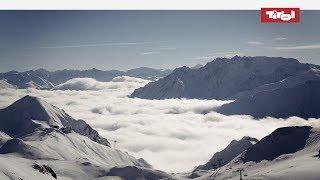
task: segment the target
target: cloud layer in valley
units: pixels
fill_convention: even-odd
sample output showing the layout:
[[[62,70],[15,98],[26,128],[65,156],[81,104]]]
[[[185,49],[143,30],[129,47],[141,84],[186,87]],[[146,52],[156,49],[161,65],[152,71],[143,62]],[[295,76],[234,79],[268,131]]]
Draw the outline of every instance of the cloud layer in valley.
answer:
[[[79,119],[83,119],[95,128],[103,136],[110,140],[113,147],[126,151],[139,158],[144,158],[156,168],[170,172],[175,172],[190,171],[192,168],[209,160],[214,153],[224,148],[232,139],[239,139],[247,135],[258,138],[263,137],[279,127],[295,125],[319,125],[318,120],[314,119],[304,120],[296,117],[292,117],[288,119],[281,119],[267,118],[256,120],[249,116],[226,116],[213,111],[217,108],[228,101],[206,100],[189,100],[183,99],[153,100],[133,99],[127,97],[134,89],[143,86],[149,82],[141,79],[128,77],[118,77],[109,82],[98,82],[92,79],[84,78],[79,78],[71,80],[57,87],[64,90],[54,90],[50,91],[46,90],[26,89],[22,90],[8,89],[0,89],[0,108],[4,108],[16,100],[28,94],[39,97],[56,106],[63,109],[72,116]]]
[[[141,84],[145,84],[149,82],[149,81],[141,79],[125,76],[121,76],[113,78],[111,82],[101,82],[94,80],[96,79],[88,78],[77,78],[71,79],[66,82],[56,86],[53,90],[74,90],[79,91],[90,90],[94,91],[105,90],[129,90],[134,89],[141,86],[139,85]]]

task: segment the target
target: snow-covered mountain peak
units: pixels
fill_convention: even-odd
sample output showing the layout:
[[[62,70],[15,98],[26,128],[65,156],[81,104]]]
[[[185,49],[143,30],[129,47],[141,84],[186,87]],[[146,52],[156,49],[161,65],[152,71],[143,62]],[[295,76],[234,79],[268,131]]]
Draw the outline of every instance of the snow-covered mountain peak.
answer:
[[[191,70],[192,69],[186,66],[183,66],[175,69],[174,69],[173,73],[172,71],[173,74],[187,72]]]
[[[38,122],[42,122],[48,125],[49,126],[63,126],[64,122],[60,122],[65,120],[66,119],[71,118],[62,110],[61,110],[54,106],[44,101],[39,98],[28,95],[18,100],[8,107],[5,110],[15,114],[16,119],[18,122],[21,121],[26,121],[33,120]]]
[[[97,131],[88,125],[85,121],[81,120],[76,120],[67,114],[62,110],[50,104],[39,98],[27,95],[6,108],[0,110],[0,117],[2,118],[0,122],[0,130],[4,132],[12,137],[22,137],[26,135],[34,132],[39,129],[54,128],[58,129],[65,128],[69,129],[68,131],[72,130],[77,133],[81,135],[89,137],[92,140],[103,145],[110,146],[108,140],[100,136]]]
[[[254,144],[258,142],[258,139],[248,136],[244,136],[242,139],[238,140],[232,140],[231,143],[226,147],[229,148],[227,147],[238,146],[240,144],[249,143]]]
[[[44,106],[50,107],[52,105],[50,105],[44,101],[39,98],[33,96],[27,95],[14,102],[12,105],[8,106],[8,108],[13,109],[19,109],[21,108],[30,110],[28,109],[32,108],[44,108]]]
[[[257,143],[259,140],[255,138],[249,136],[245,136],[240,140],[248,141],[252,143],[253,144]]]

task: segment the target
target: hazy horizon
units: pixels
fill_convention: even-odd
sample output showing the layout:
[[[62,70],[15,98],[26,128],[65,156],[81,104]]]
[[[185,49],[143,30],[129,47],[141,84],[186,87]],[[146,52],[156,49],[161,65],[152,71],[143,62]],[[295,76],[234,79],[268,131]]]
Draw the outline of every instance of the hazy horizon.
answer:
[[[0,70],[0,73],[5,73],[9,72],[14,71],[20,72],[33,71],[37,70],[42,69],[46,70],[50,72],[66,70],[80,70],[82,71],[95,69],[103,71],[120,71],[124,72],[135,69],[144,68],[149,68],[159,70],[173,70],[181,67],[186,65],[181,65],[183,66],[176,67],[170,68],[172,69],[166,68],[159,68],[143,66],[130,68],[131,69],[102,69],[94,67],[86,68],[77,68],[79,69],[73,68],[55,69],[49,69],[41,67],[37,68],[29,69],[20,71],[18,70],[13,69],[8,71],[5,71],[1,72]],[[209,62],[194,64],[187,67],[192,68],[199,65],[205,66],[208,63],[213,61],[217,58],[226,58],[230,59],[234,57],[234,56],[230,57],[216,57],[215,59],[209,60],[207,61]],[[319,63],[313,63],[316,65],[320,65]],[[300,59],[297,59],[299,62],[304,63],[298,60]],[[268,57],[272,57],[270,56],[265,56]],[[243,55],[242,57],[244,57]],[[255,57],[257,57],[256,55]],[[290,58],[289,56],[288,58]],[[295,59],[294,57],[293,59]]]

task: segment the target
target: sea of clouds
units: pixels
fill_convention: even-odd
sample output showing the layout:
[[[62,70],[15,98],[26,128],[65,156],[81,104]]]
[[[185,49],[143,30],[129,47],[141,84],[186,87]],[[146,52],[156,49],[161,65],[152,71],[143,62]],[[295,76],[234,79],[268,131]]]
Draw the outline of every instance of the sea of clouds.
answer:
[[[260,139],[279,127],[298,125],[308,125],[319,126],[319,120],[315,119],[305,120],[297,117],[293,117],[286,119],[267,118],[256,120],[249,116],[242,115],[226,116],[213,111],[218,107],[230,101],[204,100],[170,99],[166,100],[148,100],[126,97],[137,88],[143,86],[149,82],[142,79],[122,76],[114,78],[111,82],[99,82],[93,79],[87,78],[78,78],[70,80],[56,87],[52,90],[22,89],[0,89],[0,108],[4,108],[25,95],[37,96],[54,105],[65,110],[69,114],[75,118],[84,120],[110,141],[113,147],[125,151],[138,158],[142,157],[156,168],[169,172],[180,172],[192,170],[195,166],[207,162],[215,152],[221,150],[225,147],[234,139],[240,139],[244,136],[251,136]]]

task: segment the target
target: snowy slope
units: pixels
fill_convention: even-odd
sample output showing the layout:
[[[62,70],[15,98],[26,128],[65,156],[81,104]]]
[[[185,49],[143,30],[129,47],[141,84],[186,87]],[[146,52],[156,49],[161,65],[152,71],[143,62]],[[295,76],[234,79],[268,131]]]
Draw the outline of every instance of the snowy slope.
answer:
[[[293,179],[297,180],[302,179],[319,179],[320,175],[319,167],[320,161],[317,156],[320,148],[320,129],[306,126],[301,127],[287,127],[278,129],[252,146],[219,170],[212,170],[201,172],[202,176],[195,179],[239,179],[239,172],[236,170],[243,169],[242,177],[246,179]]]
[[[61,160],[70,161],[77,160],[83,162],[89,162],[109,168],[116,166],[133,165],[133,166],[150,167],[150,165],[142,161],[138,160],[131,156],[118,150],[102,145],[93,141],[87,137],[79,135],[78,133],[72,132],[66,134],[59,130],[52,128],[44,130],[40,130],[26,136],[21,139],[15,138],[7,141],[0,149],[0,154],[6,154],[10,153],[11,155],[15,154],[15,156],[22,157],[30,159],[34,159]]]
[[[216,112],[229,115],[234,114],[243,114],[250,115],[256,118],[260,118],[268,116],[279,118],[285,118],[293,116],[296,116],[307,119],[310,118],[320,118],[320,80],[315,81],[307,81],[297,85],[290,87],[281,87],[264,91],[260,91],[256,92],[249,96],[244,97],[237,100],[228,104],[221,106]]]
[[[133,173],[134,174],[147,172],[152,177],[172,177],[169,175],[160,171],[153,170],[150,165],[141,159],[136,159],[126,153],[120,151],[97,143],[84,136],[82,136],[74,132],[66,134],[54,128],[50,128],[45,131],[38,131],[21,139],[13,139],[6,142],[0,149],[0,161],[6,163],[1,163],[0,168],[0,175],[2,173],[9,177],[17,176],[24,179],[50,179],[50,176],[42,177],[36,176],[41,174],[32,169],[31,166],[36,163],[39,164],[45,164],[52,168],[57,175],[59,179],[92,179],[110,176],[129,176]],[[138,170],[136,171],[127,172],[124,170],[117,174],[113,174],[108,171],[115,167],[122,168],[127,166],[134,167]]]
[[[224,58],[218,58],[198,69],[193,69],[186,67],[177,68],[169,75],[157,81],[149,83],[144,87],[135,90],[130,96],[147,99],[187,98],[208,99],[227,99],[235,95],[240,92],[254,89],[265,84],[275,83],[284,79],[310,70],[312,65],[306,64],[302,64],[297,60],[278,57],[242,57],[236,56],[230,59]]]
[[[11,137],[5,133],[1,131],[0,132],[0,147],[5,143],[7,143],[5,142],[11,139]]]
[[[256,88],[252,89],[254,90],[244,91],[239,93],[233,96],[232,95],[232,99],[239,99],[244,98],[251,95],[261,92],[266,91],[270,91],[283,88],[290,88],[304,83],[310,81],[320,81],[320,69],[315,69],[311,68],[311,69],[305,72],[303,72],[294,76],[291,76],[280,81],[273,83],[265,84]]]
[[[57,108],[38,98],[30,96],[25,96],[11,105],[4,109],[0,109],[0,115],[1,119],[0,124],[0,130],[4,132],[12,137],[21,137],[27,134],[34,132],[38,129],[43,129],[51,127],[60,128],[70,128],[76,132],[80,134],[88,137],[94,141],[109,146],[109,142],[104,138],[98,135],[98,133],[82,120],[76,120],[67,114],[62,110]]]

